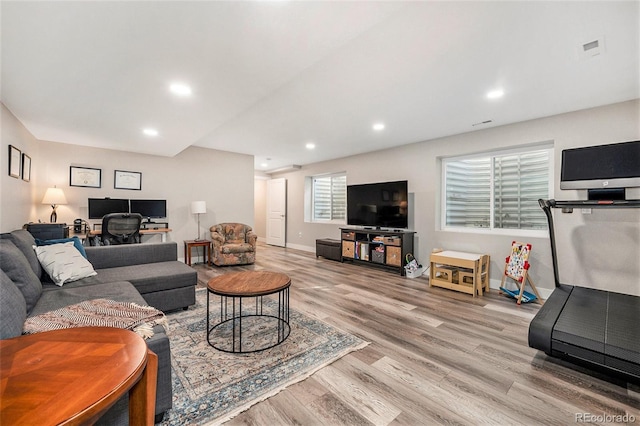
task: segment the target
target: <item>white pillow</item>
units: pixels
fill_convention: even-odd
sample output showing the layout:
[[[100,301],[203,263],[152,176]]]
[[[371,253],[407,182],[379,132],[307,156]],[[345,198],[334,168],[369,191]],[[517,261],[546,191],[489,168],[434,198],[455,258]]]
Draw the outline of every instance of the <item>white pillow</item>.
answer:
[[[35,247],[35,252],[40,263],[56,285],[61,286],[65,283],[78,280],[87,277],[97,275],[89,261],[83,257],[79,251],[74,246],[73,242],[56,244],[45,246],[39,246]]]

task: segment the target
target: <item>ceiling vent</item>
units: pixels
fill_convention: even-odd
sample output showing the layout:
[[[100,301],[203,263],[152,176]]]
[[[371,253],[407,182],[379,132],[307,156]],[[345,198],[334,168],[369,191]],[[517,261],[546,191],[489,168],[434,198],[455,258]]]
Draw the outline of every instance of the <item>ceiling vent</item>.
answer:
[[[586,59],[594,57],[605,53],[604,44],[604,37],[600,37],[581,44],[578,49],[579,55],[582,59]]]

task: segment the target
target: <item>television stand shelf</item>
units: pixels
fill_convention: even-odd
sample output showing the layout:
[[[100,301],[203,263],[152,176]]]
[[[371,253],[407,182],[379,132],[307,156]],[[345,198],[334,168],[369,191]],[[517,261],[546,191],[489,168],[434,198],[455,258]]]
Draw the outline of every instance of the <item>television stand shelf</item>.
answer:
[[[414,231],[394,230],[396,231],[368,229],[341,228],[341,261],[344,262],[345,260],[366,265],[372,265],[392,269],[400,272],[403,277],[405,275],[406,255],[414,252]]]

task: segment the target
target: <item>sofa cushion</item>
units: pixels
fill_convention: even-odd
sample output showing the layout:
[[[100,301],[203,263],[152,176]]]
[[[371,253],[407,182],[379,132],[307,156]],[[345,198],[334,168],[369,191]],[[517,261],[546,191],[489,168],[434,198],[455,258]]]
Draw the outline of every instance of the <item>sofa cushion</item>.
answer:
[[[35,239],[36,246],[42,246],[58,244],[69,242],[73,242],[75,247],[81,254],[84,258],[88,258],[86,252],[81,240],[77,236],[73,236],[75,237],[59,239],[45,240]]]
[[[251,244],[245,243],[238,243],[236,244],[226,244],[221,247],[221,252],[224,254],[236,254],[240,253],[253,252],[254,248]]]
[[[43,271],[34,251],[32,246],[36,245],[35,240],[31,233],[25,230],[15,230],[10,233],[11,241],[15,244],[18,249],[20,249],[28,261],[31,268],[39,280],[42,276]]]
[[[51,278],[56,285],[61,286],[65,283],[96,275],[91,263],[83,257],[79,251],[74,246],[74,242],[67,242],[53,245],[40,246],[35,248],[36,254],[43,268]]]
[[[0,250],[1,268],[12,282],[16,285],[23,295],[26,302],[27,310],[29,314],[38,300],[42,292],[42,285],[38,276],[36,276],[27,259],[19,248],[11,241],[7,239],[0,239]]]
[[[104,283],[116,281],[128,281],[132,283],[138,291],[142,294],[184,287],[193,287],[195,282],[197,282],[197,274],[195,270],[181,262],[177,261],[170,261],[147,264],[135,265],[103,269],[96,270],[98,280]]]
[[[96,270],[133,265],[153,263],[177,260],[177,242],[165,242],[163,243],[127,244],[123,245],[97,246],[86,247],[87,258],[92,264]]]
[[[133,302],[143,305],[147,305],[144,299],[130,282],[113,282],[113,283],[81,287],[67,288],[66,286],[60,287],[51,287],[44,290],[38,302],[29,316],[35,316],[44,313],[89,300],[103,298],[121,302]]]
[[[0,325],[0,339],[7,339],[21,335],[26,316],[26,302],[23,295],[17,287],[4,272],[0,269]]]

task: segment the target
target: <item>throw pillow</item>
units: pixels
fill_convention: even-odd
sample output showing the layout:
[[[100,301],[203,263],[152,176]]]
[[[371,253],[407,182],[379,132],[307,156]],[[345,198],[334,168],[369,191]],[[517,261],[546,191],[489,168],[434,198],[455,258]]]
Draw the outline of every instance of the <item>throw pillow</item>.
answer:
[[[20,249],[28,261],[35,275],[40,279],[42,278],[42,269],[32,248],[35,240],[31,233],[23,229],[12,231],[9,235],[11,240],[18,249]]]
[[[73,242],[67,242],[58,244],[35,247],[36,254],[40,263],[56,285],[61,286],[65,283],[77,280],[91,276],[97,275],[89,261],[83,257],[75,247]]]
[[[27,305],[27,315],[33,308],[38,301],[42,292],[42,285],[39,279],[33,271],[27,259],[19,248],[14,245],[14,243],[7,239],[0,239],[0,266],[12,282],[16,285],[23,295]]]
[[[36,246],[43,246],[48,245],[59,244],[69,242],[73,242],[75,247],[81,254],[86,260],[87,257],[86,252],[82,243],[80,239],[76,236],[69,238],[58,239],[46,240],[35,239]]]

